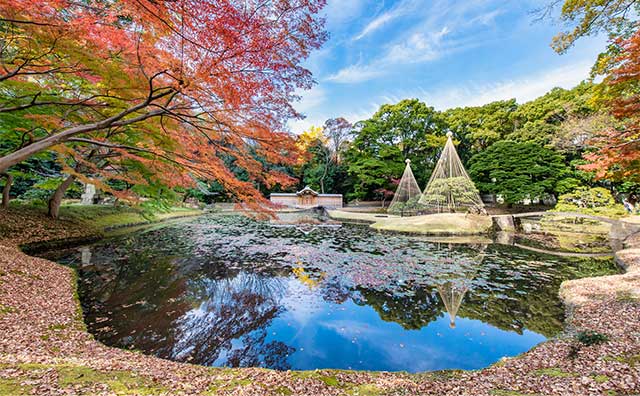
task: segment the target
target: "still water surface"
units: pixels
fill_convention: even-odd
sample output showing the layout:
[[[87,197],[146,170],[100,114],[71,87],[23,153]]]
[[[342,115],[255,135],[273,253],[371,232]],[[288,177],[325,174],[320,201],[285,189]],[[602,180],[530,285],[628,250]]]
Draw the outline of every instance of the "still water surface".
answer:
[[[255,366],[279,369],[339,368],[360,370],[417,371],[448,369],[476,369],[527,350],[562,330],[563,309],[556,292],[564,279],[615,272],[611,259],[559,258],[497,244],[450,244],[429,242],[426,238],[374,233],[364,226],[299,227],[255,221],[239,216],[212,215],[163,225],[105,240],[95,244],[56,253],[55,259],[78,269],[80,297],[89,329],[99,340],[109,345],[140,350],[165,358],[213,366]]]

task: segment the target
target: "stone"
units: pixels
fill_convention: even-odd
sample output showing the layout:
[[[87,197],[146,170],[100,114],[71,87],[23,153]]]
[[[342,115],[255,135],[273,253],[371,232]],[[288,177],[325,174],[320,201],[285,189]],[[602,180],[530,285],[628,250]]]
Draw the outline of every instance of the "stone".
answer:
[[[88,183],[86,184],[85,185],[85,190],[84,192],[81,196],[81,204],[84,205],[89,205],[93,204],[94,200],[94,197],[96,193],[96,189],[95,185]]]

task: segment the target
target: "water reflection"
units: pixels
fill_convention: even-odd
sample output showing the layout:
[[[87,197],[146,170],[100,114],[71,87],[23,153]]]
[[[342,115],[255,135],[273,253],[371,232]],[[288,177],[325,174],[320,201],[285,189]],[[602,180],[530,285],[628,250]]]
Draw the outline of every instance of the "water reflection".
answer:
[[[177,330],[180,335],[175,345],[171,359],[193,361],[207,365],[219,365],[223,363],[233,366],[261,366],[269,360],[269,367],[280,369],[289,369],[286,359],[292,348],[279,341],[266,342],[266,330],[271,322],[283,309],[279,303],[285,288],[283,278],[268,278],[262,275],[240,272],[231,278],[213,280],[206,278],[201,278],[194,281],[187,296],[189,300],[200,302],[198,306],[188,312],[180,319]]]
[[[81,279],[80,294],[90,331],[108,345],[138,349],[169,359],[216,366],[256,366],[283,369],[339,368],[416,371],[449,368],[480,368],[506,356],[518,354],[561,330],[563,309],[556,295],[560,281],[581,275],[583,271],[607,273],[613,266],[607,261],[548,257],[505,246],[484,244],[462,245],[431,242],[421,238],[372,233],[364,227],[348,226],[322,229],[307,235],[292,229],[235,217],[200,218],[126,236],[63,253],[59,260],[77,267]]]
[[[455,321],[465,295],[472,286],[473,281],[477,275],[481,267],[485,256],[484,252],[487,247],[486,243],[475,247],[478,253],[474,256],[469,256],[470,260],[462,263],[459,267],[458,271],[448,273],[440,274],[436,287],[441,300],[449,316],[449,325],[453,330],[456,326]],[[450,246],[448,251],[453,251]]]

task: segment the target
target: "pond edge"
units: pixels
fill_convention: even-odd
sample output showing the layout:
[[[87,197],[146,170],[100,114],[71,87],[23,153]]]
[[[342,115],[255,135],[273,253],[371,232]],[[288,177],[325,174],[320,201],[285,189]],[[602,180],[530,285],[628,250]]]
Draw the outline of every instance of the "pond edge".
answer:
[[[615,261],[626,273],[593,278],[584,278],[562,282],[559,292],[560,297],[570,315],[565,319],[565,326],[569,326],[577,319],[574,315],[579,307],[601,298],[616,296],[622,293],[636,294],[639,286],[636,278],[640,270],[640,243],[635,242],[626,246],[624,250],[618,251],[615,255]],[[458,381],[458,377],[472,375],[482,378],[485,372],[493,369],[500,370],[510,362],[527,360],[529,355],[544,344],[557,342],[553,340],[549,340],[516,357],[510,358],[500,361],[485,369],[473,371],[448,370],[441,372],[429,372],[418,374],[366,372],[366,376],[388,375],[395,378],[411,378],[411,383],[420,379],[439,382],[444,382]],[[251,368],[243,369],[213,369],[201,366],[195,366],[199,370],[204,370],[211,373],[230,372],[234,378],[240,374],[244,377],[253,378],[251,374],[260,375],[265,372],[273,373],[273,370],[255,369]],[[102,239],[102,233],[90,233],[86,236],[67,239],[48,239],[41,243],[60,244],[64,243],[88,241],[92,238]],[[151,356],[145,356],[153,361],[166,362],[172,369],[181,370],[193,370],[194,366],[186,363],[171,362]],[[29,256],[22,251],[18,251],[20,255],[25,255],[20,259],[34,261],[33,265],[38,265],[38,261],[45,261],[55,266],[56,271],[61,272],[69,271],[68,268],[53,262]],[[340,370],[317,370],[310,372],[309,378],[317,376],[312,373],[332,373],[341,377],[356,375],[351,372]],[[127,356],[133,361],[140,355],[100,344],[102,348],[117,350],[120,358]],[[66,292],[74,296],[78,292],[72,275]],[[77,324],[83,327],[83,333],[98,344],[86,330],[83,319],[76,316]],[[476,388],[477,392],[468,394],[500,394],[493,392],[480,392],[481,388]],[[626,239],[636,241],[640,240],[638,232],[634,237]],[[79,301],[73,296],[76,306],[76,310],[80,308]],[[280,374],[290,376],[289,372],[275,372]],[[201,394],[199,393],[180,392],[184,394]],[[7,361],[7,355],[0,360]],[[158,222],[163,222],[168,219],[163,219]],[[20,246],[32,246],[28,244]],[[4,247],[11,248],[5,244]]]

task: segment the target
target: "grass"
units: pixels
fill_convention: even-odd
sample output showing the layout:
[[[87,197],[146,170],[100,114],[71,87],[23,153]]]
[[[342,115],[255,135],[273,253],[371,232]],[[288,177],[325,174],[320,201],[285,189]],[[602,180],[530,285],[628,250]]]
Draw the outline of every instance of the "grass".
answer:
[[[640,302],[640,298],[635,294],[628,290],[618,290],[616,293],[616,300],[622,302],[631,303],[635,303]]]
[[[16,312],[16,309],[12,307],[0,304],[0,317],[6,314],[12,313]]]
[[[288,396],[293,394],[293,391],[287,387],[285,386],[280,386],[275,389],[275,391],[276,393],[282,395]]]
[[[385,392],[380,388],[373,384],[366,384],[358,385],[347,382],[341,382],[336,376],[328,375],[326,371],[292,371],[291,374],[293,378],[302,379],[314,379],[322,382],[328,386],[342,389],[346,395],[355,396],[376,396],[381,395]],[[338,370],[334,372],[345,372],[342,370]]]
[[[193,215],[201,213],[201,211],[187,208],[173,207],[164,212],[161,211],[152,213],[138,208],[122,206],[117,207],[104,205],[70,205],[61,207],[60,218],[91,225],[99,229],[105,229],[129,225],[152,222],[174,217]]]
[[[372,384],[366,384],[362,385],[356,386],[348,390],[347,394],[354,396],[376,396],[381,395],[385,392],[383,390]]]
[[[28,395],[32,394],[30,386],[22,386],[19,380],[15,379],[0,379],[0,396],[17,396]]]
[[[600,374],[592,376],[592,377],[596,382],[601,384],[606,382],[610,380],[610,379],[608,376]]]
[[[73,387],[78,385],[83,386],[94,384],[106,384],[117,395],[128,395],[132,394],[141,395],[148,395],[169,394],[168,390],[160,386],[154,384],[149,380],[133,374],[129,372],[121,371],[102,372],[83,366],[59,366],[57,368],[59,385],[63,388]]]
[[[60,388],[71,391],[79,387],[86,388],[97,385],[106,385],[113,395],[166,395],[170,394],[169,390],[147,378],[125,371],[99,371],[89,367],[66,364],[57,365],[35,364],[19,364],[14,366],[2,365],[3,368],[11,367],[20,370],[21,376],[9,379],[0,379],[0,396],[13,396],[31,394],[31,388],[27,386],[22,386],[20,382],[28,382],[31,378],[40,376],[46,371],[52,369],[56,371]]]
[[[493,225],[491,217],[487,216],[469,215],[458,213],[448,213],[444,214],[433,214],[429,215],[399,218],[383,219],[371,226],[374,230],[403,232],[415,234],[438,235],[470,235],[485,234],[489,233]]]
[[[60,331],[64,330],[69,326],[65,324],[55,324],[49,326],[48,329],[52,331]]]
[[[76,270],[71,269],[71,288],[73,291],[73,298],[76,305],[76,311],[74,319],[77,324],[81,330],[86,332],[87,328],[86,324],[84,320],[84,314],[82,308],[80,300],[78,284],[78,276]]]
[[[577,374],[564,371],[559,368],[553,367],[551,368],[545,368],[536,370],[532,372],[534,375],[541,376],[555,377],[564,378],[573,377]]]
[[[630,366],[635,368],[636,366],[640,366],[640,353],[635,355],[612,356],[607,356],[603,359],[606,361],[614,361],[622,363]]]
[[[231,391],[241,387],[249,385],[254,382],[250,379],[237,379],[233,378],[228,380],[214,380],[210,386],[209,385],[208,394],[213,395],[217,394],[221,391]]]
[[[417,378],[425,377],[427,378],[439,381],[444,380],[444,381],[449,380],[455,378],[460,378],[464,372],[463,370],[453,369],[449,369],[445,370],[440,370],[423,373],[413,374]],[[503,364],[507,361],[500,361],[493,364],[496,365]]]
[[[145,210],[139,207],[134,207],[123,205],[116,206],[110,205],[88,205],[70,204],[61,206],[59,214],[60,219],[82,224],[100,230],[117,227],[153,222],[175,217],[195,215],[202,213],[202,210],[180,207],[172,207],[165,210],[159,209],[155,211]],[[33,202],[12,201],[11,206],[15,208],[33,210],[46,215],[46,207],[39,203]]]
[[[339,381],[335,376],[331,376],[325,375],[315,371],[292,371],[291,373],[292,377],[297,378],[303,379],[308,378],[315,379],[324,382],[326,385],[334,387],[339,387],[340,385]]]

